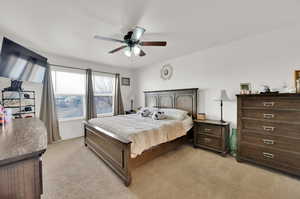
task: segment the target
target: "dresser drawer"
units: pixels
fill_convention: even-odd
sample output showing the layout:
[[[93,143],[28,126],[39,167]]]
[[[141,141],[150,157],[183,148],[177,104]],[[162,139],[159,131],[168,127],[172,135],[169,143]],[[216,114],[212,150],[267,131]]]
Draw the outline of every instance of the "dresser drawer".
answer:
[[[196,137],[196,145],[205,146],[211,147],[217,149],[221,149],[222,147],[222,140],[219,138],[213,137],[208,135],[202,134],[195,133]]]
[[[283,124],[271,122],[266,122],[262,121],[252,120],[244,119],[246,120],[242,120],[242,124],[241,129],[243,130],[247,130],[256,131],[264,135],[284,136],[289,137],[296,138],[300,138],[300,125],[292,124]]]
[[[242,117],[252,118],[257,119],[262,119],[272,121],[278,121],[295,122],[299,122],[300,118],[300,111],[283,111],[265,110],[256,110],[244,109],[242,112]]]
[[[249,98],[243,100],[242,105],[244,107],[261,108],[280,109],[299,109],[300,111],[300,102],[299,98],[281,98],[265,97],[253,98],[249,97]]]
[[[215,136],[220,137],[222,136],[222,127],[210,125],[206,125],[202,124],[204,125],[197,125],[195,126],[195,130],[198,134],[199,133]]]
[[[255,144],[268,147],[271,148],[285,150],[293,152],[299,152],[300,154],[300,139],[293,139],[285,137],[272,136],[268,135],[262,135],[251,132],[245,131],[243,131],[241,137],[241,141],[244,142]]]
[[[287,152],[273,149],[256,145],[252,145],[243,143],[241,143],[239,150],[239,156],[243,158],[249,159],[263,164],[267,166],[275,167],[276,168],[290,171],[291,169],[295,171],[292,171],[300,174],[300,154]]]

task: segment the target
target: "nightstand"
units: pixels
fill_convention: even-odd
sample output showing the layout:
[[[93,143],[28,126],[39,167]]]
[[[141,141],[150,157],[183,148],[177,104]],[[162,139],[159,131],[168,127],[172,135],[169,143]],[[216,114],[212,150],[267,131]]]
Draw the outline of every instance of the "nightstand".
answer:
[[[212,120],[194,120],[194,126],[193,130],[194,134],[194,146],[197,147],[208,149],[218,152],[223,156],[226,156],[229,150],[229,130],[230,126],[229,123],[221,123],[220,121]]]
[[[138,113],[134,110],[127,110],[129,111],[125,111],[126,116],[127,115],[130,114],[134,114]]]

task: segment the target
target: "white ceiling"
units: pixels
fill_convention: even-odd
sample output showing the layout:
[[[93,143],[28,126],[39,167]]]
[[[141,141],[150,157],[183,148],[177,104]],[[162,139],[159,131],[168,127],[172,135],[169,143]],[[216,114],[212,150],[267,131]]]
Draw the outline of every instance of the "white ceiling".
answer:
[[[300,15],[300,1],[296,0],[224,0],[128,0],[11,0],[0,0],[0,30],[19,40],[26,41],[22,43],[41,51],[95,62],[106,65],[126,67],[141,67],[215,46],[224,44],[239,39],[299,23]],[[95,34],[117,38],[121,39],[124,32],[134,25],[138,25],[147,29],[143,39],[148,40],[166,40],[168,43],[167,47],[143,47],[147,55],[143,57],[136,57],[128,58],[121,51],[112,55],[106,53],[120,45],[116,43],[92,39]]]

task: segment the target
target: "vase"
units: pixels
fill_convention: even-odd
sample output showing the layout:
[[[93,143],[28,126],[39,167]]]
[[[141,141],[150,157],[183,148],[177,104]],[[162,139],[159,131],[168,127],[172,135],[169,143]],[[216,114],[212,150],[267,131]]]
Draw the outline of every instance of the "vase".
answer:
[[[237,129],[235,128],[233,128],[230,136],[230,153],[232,156],[236,156],[237,148]]]

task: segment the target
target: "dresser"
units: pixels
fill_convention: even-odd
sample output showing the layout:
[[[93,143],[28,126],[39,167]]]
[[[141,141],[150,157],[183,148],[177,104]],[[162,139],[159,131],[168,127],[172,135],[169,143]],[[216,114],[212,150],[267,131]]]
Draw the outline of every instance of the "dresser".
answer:
[[[229,147],[228,148],[229,132],[229,123],[223,123],[219,121],[213,120],[194,120],[194,126],[193,130],[194,134],[194,146],[197,147],[208,149],[218,152],[223,156],[227,154]]]
[[[237,95],[238,103],[238,120],[237,124],[238,132],[238,142],[237,161],[247,161],[280,170],[295,175],[300,175],[300,94],[271,94],[269,95]]]
[[[28,118],[24,119],[16,119],[0,127],[0,199],[40,199],[43,192],[42,171],[42,158],[41,158],[47,147],[47,132],[43,122],[35,118]]]

